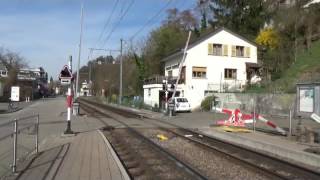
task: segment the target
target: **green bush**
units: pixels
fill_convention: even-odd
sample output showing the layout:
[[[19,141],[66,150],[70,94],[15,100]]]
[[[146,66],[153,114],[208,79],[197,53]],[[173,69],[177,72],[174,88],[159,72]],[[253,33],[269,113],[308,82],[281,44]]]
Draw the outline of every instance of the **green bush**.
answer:
[[[116,94],[112,94],[111,99],[111,103],[117,103],[117,95]]]
[[[207,111],[209,111],[212,105],[213,100],[214,102],[215,97],[213,96],[207,96],[201,103],[201,109]]]

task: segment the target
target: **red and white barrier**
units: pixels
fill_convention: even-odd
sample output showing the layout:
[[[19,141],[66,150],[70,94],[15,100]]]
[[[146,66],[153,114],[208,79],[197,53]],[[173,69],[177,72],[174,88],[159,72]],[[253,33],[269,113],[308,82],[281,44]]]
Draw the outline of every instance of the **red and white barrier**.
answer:
[[[71,88],[68,88],[67,103],[67,121],[70,121],[71,119],[71,113],[72,101],[72,97]]]
[[[230,126],[245,127],[245,124],[252,123],[254,122],[254,118],[253,114],[248,114],[240,113],[242,112],[238,109],[233,110],[222,108],[216,108],[216,111],[230,115],[228,119],[226,120],[218,120],[217,123],[219,125]],[[256,114],[255,117],[256,120],[259,120],[265,123],[269,126],[275,129],[284,135],[286,134],[286,131],[280,127],[276,125],[271,121],[266,119],[262,116],[258,114]]]

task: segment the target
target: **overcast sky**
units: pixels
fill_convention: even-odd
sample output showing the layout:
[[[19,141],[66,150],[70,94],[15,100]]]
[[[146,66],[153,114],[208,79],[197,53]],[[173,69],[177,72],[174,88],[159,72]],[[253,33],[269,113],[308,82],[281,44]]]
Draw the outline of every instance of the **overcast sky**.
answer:
[[[74,68],[78,58],[78,50],[80,30],[80,12],[82,0],[0,0],[0,47],[16,52],[26,59],[31,67],[44,67],[47,72],[56,79],[63,65],[67,64],[67,59],[69,55],[73,55],[73,62]],[[89,48],[93,47],[98,48],[119,49],[120,45],[120,38],[128,39],[144,25],[150,17],[154,16],[158,11],[166,6],[169,0],[118,0],[99,0],[84,0],[84,15],[83,38],[81,61],[82,65],[86,64],[88,60]],[[138,40],[147,35],[151,30],[159,25],[166,15],[164,11],[134,39]],[[166,9],[173,8],[184,9],[192,7],[197,0],[172,0]],[[126,15],[107,41],[105,40],[118,21],[120,17],[130,5],[132,1],[134,2]],[[117,3],[117,5],[109,23],[106,27],[104,32],[99,40],[103,28],[107,23],[113,8]],[[93,55],[93,57],[103,54],[97,51]]]

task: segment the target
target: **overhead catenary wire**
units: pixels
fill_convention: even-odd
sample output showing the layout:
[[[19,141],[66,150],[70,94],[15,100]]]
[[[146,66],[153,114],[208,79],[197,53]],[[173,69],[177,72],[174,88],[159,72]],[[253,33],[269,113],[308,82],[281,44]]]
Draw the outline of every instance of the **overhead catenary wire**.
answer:
[[[104,46],[108,41],[115,30],[119,25],[130,9],[133,5],[135,1],[136,0],[131,0],[130,4],[129,4],[123,13],[120,17],[118,21],[113,27],[108,35],[105,40],[101,47],[105,47]]]
[[[156,14],[149,19],[148,20],[140,29],[133,34],[130,38],[131,41],[140,33],[156,18],[163,12],[161,11],[163,11],[174,1],[170,0],[156,13]]]
[[[106,23],[105,23],[101,32],[97,40],[97,44],[100,42],[106,29],[108,26],[115,11],[115,10],[117,7],[119,3],[119,0],[116,0],[116,1],[107,20],[106,19]]]

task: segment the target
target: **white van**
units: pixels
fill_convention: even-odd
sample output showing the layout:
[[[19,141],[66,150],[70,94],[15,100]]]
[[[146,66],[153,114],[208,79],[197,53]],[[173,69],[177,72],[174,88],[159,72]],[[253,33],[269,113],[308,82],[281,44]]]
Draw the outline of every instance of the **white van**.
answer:
[[[174,105],[174,110],[177,112],[191,112],[191,106],[186,98],[182,97],[175,97],[173,98],[174,102],[173,100],[175,107]]]

